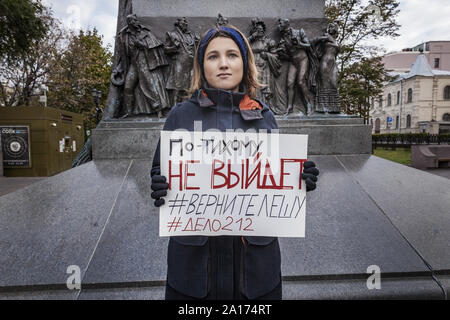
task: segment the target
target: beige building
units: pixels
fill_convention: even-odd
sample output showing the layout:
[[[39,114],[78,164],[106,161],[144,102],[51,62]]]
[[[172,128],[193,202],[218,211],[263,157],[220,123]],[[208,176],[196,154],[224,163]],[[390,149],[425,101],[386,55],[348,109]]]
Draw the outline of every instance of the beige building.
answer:
[[[399,68],[392,74],[398,76],[395,80],[389,83],[384,86],[383,93],[378,100],[374,99],[372,101],[370,113],[371,121],[373,125],[373,133],[413,133],[424,132],[433,134],[450,132],[450,71],[432,69],[425,54],[420,52],[408,73],[404,73],[400,72]]]
[[[450,41],[430,41],[418,45],[412,48],[408,48],[398,52],[393,52],[384,56],[382,60],[386,70],[390,71],[408,73],[418,56],[422,51],[432,69],[437,70],[450,70]]]

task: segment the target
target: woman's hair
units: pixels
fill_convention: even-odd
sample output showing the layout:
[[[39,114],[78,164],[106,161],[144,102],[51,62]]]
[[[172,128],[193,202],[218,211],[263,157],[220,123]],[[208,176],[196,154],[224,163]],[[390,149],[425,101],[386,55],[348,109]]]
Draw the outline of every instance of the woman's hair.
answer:
[[[258,73],[253,53],[247,39],[242,33],[242,32],[232,25],[228,25],[220,27],[216,27],[206,32],[202,37],[196,50],[193,68],[193,75],[190,88],[188,94],[191,95],[197,90],[202,88],[206,81],[203,71],[203,67],[200,61],[203,61],[203,57],[199,57],[199,53],[204,55],[207,46],[212,39],[219,37],[223,37],[232,39],[236,42],[232,35],[226,30],[227,28],[232,29],[238,33],[242,39],[246,50],[247,61],[244,61],[244,73],[242,82],[246,86],[247,93],[250,98],[255,98],[257,93],[257,89],[262,86],[258,81]],[[204,43],[207,36],[210,37],[206,40],[206,44]],[[244,60],[244,54],[240,53]],[[205,46],[200,50],[202,44]]]

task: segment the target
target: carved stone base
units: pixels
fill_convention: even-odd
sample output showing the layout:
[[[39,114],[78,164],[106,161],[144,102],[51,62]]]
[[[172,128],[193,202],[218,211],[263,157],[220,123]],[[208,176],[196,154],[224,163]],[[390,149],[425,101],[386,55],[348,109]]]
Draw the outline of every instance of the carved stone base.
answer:
[[[160,136],[160,132],[164,124],[164,120],[145,118],[138,120],[129,120],[126,118],[116,120],[102,121],[93,132],[92,138],[93,156],[93,160],[102,159],[152,159]]]
[[[281,133],[288,134],[309,134],[308,154],[317,155],[371,154],[371,126],[364,124],[362,119],[346,116],[328,117],[307,118],[297,117],[281,118],[277,119]],[[144,118],[132,121],[127,119],[110,121],[104,121],[93,131],[93,159],[152,159],[156,148],[164,120],[155,120]]]
[[[305,134],[309,135],[308,144],[308,154],[315,155],[334,155],[357,154],[371,154],[371,125],[365,125],[362,119],[344,115],[339,115],[331,116],[327,116],[288,118],[283,118],[277,119],[279,127],[281,133],[288,134]]]

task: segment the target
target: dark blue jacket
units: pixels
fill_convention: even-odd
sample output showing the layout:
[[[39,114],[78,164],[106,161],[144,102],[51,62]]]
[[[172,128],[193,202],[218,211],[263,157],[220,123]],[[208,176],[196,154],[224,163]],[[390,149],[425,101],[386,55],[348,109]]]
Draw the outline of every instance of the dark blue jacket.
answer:
[[[229,129],[269,129],[279,129],[273,114],[267,106],[261,103],[262,109],[242,110],[238,106],[246,94],[242,92],[235,93],[218,89],[204,89],[204,93],[200,89],[188,100],[173,107],[168,116],[163,130],[183,129],[194,132],[194,121],[202,121],[202,130],[215,129],[222,131]],[[198,298],[204,298],[208,293],[208,264],[211,258],[208,243],[209,237],[201,236],[182,236],[180,237],[170,237],[168,253],[168,270],[167,281],[170,286],[183,294]],[[240,290],[246,297],[253,299],[263,295],[274,289],[281,282],[281,260],[278,239],[271,237],[245,237],[245,245],[242,261],[242,277]],[[160,172],[160,153],[159,143],[153,160],[152,175]],[[234,279],[224,279],[224,283],[232,283]],[[223,274],[218,276],[230,277]]]

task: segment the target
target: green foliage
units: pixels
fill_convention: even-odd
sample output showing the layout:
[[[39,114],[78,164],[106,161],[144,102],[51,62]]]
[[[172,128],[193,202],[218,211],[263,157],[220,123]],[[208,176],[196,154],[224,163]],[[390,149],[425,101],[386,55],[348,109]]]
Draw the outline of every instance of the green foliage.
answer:
[[[91,129],[96,127],[95,111],[96,107],[92,93],[93,89],[99,90],[103,93],[98,105],[104,105],[108,94],[113,56],[109,47],[103,45],[103,36],[99,34],[96,29],[80,31],[76,34],[67,32],[53,16],[51,10],[42,6],[39,1],[34,1],[35,5],[40,7],[40,20],[46,27],[44,35],[39,39],[31,39],[27,48],[15,57],[15,61],[10,61],[6,57],[0,58],[0,74],[2,78],[0,82],[0,105],[8,106],[23,105],[39,105],[38,98],[42,94],[41,85],[46,85],[49,90],[47,97],[47,106],[83,114],[85,119],[85,129]],[[0,0],[0,6],[10,5],[10,0]],[[23,0],[11,0],[18,2],[12,6],[17,7],[19,3],[30,2]]]
[[[340,80],[340,92],[342,109],[348,114],[357,114],[364,118],[366,123],[368,124],[371,99],[380,95],[382,91],[383,83],[386,79],[387,75],[380,57],[376,57],[374,58],[363,58],[358,62],[353,63],[346,68],[339,74]]]
[[[40,0],[0,0],[0,58],[10,61],[14,61],[18,57],[27,52],[34,42],[38,41],[44,37],[48,28],[42,16],[44,8]]]
[[[0,73],[1,77],[0,86],[0,105],[8,106],[21,105],[33,105],[37,101],[37,96],[41,94],[41,85],[45,83],[50,71],[51,66],[62,45],[65,34],[58,21],[52,17],[52,13],[48,8],[44,8],[41,14],[41,20],[47,28],[43,38],[32,40],[29,46],[26,50],[15,56],[13,60],[9,57],[0,58]]]
[[[325,15],[329,21],[337,24],[339,33],[337,39],[341,49],[338,56],[339,76],[339,90],[341,98],[341,109],[350,114],[356,114],[362,117],[368,124],[371,98],[375,98],[382,92],[383,84],[388,78],[379,55],[382,49],[369,44],[372,40],[387,36],[396,38],[399,27],[396,21],[399,12],[398,8],[399,4],[398,0],[374,0],[364,1],[364,6],[362,0],[326,0]],[[376,12],[371,10],[377,8]]]
[[[103,36],[98,34],[97,29],[84,31],[82,30],[77,34],[70,34],[68,41],[69,44],[66,49],[62,50],[55,60],[53,65],[51,74],[47,83],[49,90],[49,105],[58,108],[78,113],[83,113],[85,120],[85,125],[86,129],[95,128],[97,123],[94,118],[95,110],[95,105],[92,93],[93,89],[102,91],[102,97],[99,102],[100,105],[105,104],[109,87],[113,56],[109,48],[103,46]]]
[[[372,134],[372,140],[374,141],[389,140],[403,140],[405,141],[419,139],[424,139],[431,135],[427,133],[385,133],[383,134]],[[446,139],[450,139],[450,135],[449,133],[445,133],[445,134],[442,133],[438,135],[434,135],[432,136],[437,136],[442,140]]]
[[[422,143],[430,144],[434,144],[438,143],[443,144],[450,144],[450,134],[446,133],[437,134],[419,133],[388,133],[384,134],[372,134],[372,144],[379,146],[387,145],[391,146],[402,145],[408,146],[412,144],[424,144]]]
[[[368,54],[375,55],[380,49],[367,43],[381,37],[397,37],[400,26],[396,21],[399,12],[398,8],[399,4],[398,0],[374,0],[364,1],[364,6],[362,0],[326,0],[326,4],[325,15],[328,20],[337,24],[339,31],[337,41],[341,48],[339,59],[341,72],[350,64],[361,59]],[[372,10],[377,7],[377,10]]]

